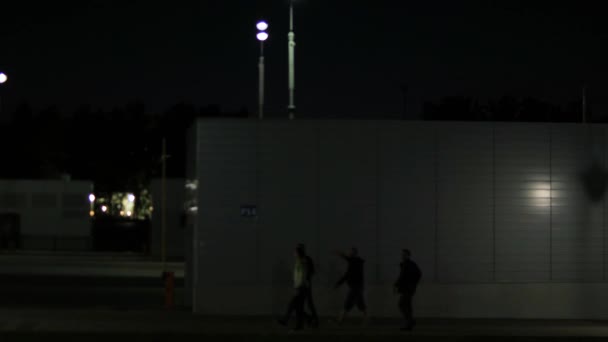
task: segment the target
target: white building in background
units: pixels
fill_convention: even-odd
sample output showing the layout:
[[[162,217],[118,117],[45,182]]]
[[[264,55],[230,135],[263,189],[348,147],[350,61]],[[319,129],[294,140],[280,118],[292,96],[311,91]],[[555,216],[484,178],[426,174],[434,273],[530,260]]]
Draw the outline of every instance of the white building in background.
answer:
[[[88,181],[36,180],[0,180],[0,239],[9,239],[10,249],[35,250],[59,250],[66,251],[89,250],[92,231],[90,212],[91,208],[89,197],[93,190],[93,183]]]
[[[344,262],[334,256],[333,251],[356,246],[365,260],[366,294],[372,316],[398,316],[396,296],[392,294],[392,285],[398,274],[401,248],[410,248],[424,275],[415,300],[415,312],[422,317],[542,318],[608,319],[608,212],[606,194],[608,182],[608,126],[572,124],[466,123],[371,121],[224,121],[202,120],[196,123],[190,135],[188,177],[197,186],[191,201],[193,215],[188,223],[193,235],[188,265],[195,312],[209,314],[282,314],[290,297],[293,246],[302,241],[317,264],[318,274],[313,284],[317,305],[322,314],[334,314],[341,309],[344,293],[332,291],[332,287],[345,268]]]

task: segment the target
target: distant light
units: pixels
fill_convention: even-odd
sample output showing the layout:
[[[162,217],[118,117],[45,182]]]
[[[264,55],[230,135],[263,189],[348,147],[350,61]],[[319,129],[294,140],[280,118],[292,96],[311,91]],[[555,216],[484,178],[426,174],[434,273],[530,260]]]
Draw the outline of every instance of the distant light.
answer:
[[[6,82],[8,78],[6,75],[7,74],[1,73],[0,74],[0,84],[2,84]]]
[[[154,207],[151,206],[149,209],[151,212],[154,211]]]
[[[135,196],[133,194],[129,194],[128,197],[128,201],[130,202],[134,202],[135,200]]]
[[[126,213],[128,217],[131,217],[132,216],[132,212],[131,211],[127,211],[127,213]]]
[[[120,216],[125,216],[125,212],[124,211],[120,211]]]
[[[94,217],[95,215],[95,213],[92,209],[89,213],[90,217]]]
[[[256,26],[258,30],[262,31],[266,31],[268,28],[268,24],[264,21],[259,21]]]
[[[264,32],[261,32],[257,34],[257,38],[259,41],[263,41],[267,40],[269,36],[268,33]]]
[[[186,189],[191,190],[197,190],[198,185],[198,181],[196,180],[192,181],[187,181],[186,186],[185,184]]]
[[[92,203],[94,203],[96,198],[94,194],[90,194],[89,197],[89,201]]]
[[[101,207],[102,212],[106,213],[108,209],[107,206],[105,206],[105,205]]]

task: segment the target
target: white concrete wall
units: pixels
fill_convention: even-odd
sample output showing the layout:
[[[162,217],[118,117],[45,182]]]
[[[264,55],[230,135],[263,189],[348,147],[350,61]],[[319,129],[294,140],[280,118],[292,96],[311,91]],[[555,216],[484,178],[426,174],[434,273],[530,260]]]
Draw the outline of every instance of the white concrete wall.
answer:
[[[16,213],[20,215],[21,227],[21,233],[26,235],[72,237],[87,237],[91,236],[90,205],[88,197],[93,190],[92,182],[82,181],[71,181],[67,182],[47,180],[0,180],[0,213]]]
[[[289,298],[293,245],[304,241],[320,272],[314,284],[321,312],[334,314],[341,306],[343,295],[329,290],[345,268],[342,262],[331,254],[337,248],[358,247],[366,263],[367,294],[372,313],[385,316],[398,315],[390,287],[397,275],[400,249],[410,247],[424,274],[415,306],[420,316],[446,317],[567,318],[604,318],[607,285],[606,241],[606,125],[404,122],[382,121],[198,121],[195,160],[191,161],[198,179],[198,216],[194,229],[193,254],[195,310],[202,313],[247,314],[282,313]],[[240,218],[239,209],[242,204],[257,204],[259,218]]]

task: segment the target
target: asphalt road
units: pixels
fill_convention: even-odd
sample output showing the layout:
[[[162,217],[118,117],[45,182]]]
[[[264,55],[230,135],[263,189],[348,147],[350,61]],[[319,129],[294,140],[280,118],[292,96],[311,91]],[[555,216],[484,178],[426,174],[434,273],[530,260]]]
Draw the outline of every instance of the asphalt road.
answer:
[[[92,254],[84,255],[38,255],[0,255],[0,308],[101,308],[125,310],[130,309],[161,309],[164,305],[164,282],[162,278],[163,264],[132,256]],[[168,265],[176,274],[175,302],[178,307],[186,306],[184,294],[183,264],[173,263]]]
[[[358,320],[350,320],[340,326],[324,322],[319,329],[307,329],[300,333],[290,334],[287,329],[276,324],[271,317],[235,317],[201,316],[182,311],[115,311],[93,310],[0,310],[0,340],[5,341],[37,341],[51,339],[74,341],[78,340],[95,341],[195,341],[288,341],[292,340],[309,341],[404,341],[553,341],[606,339],[608,335],[608,326],[605,322],[564,320],[526,320],[420,319],[414,332],[402,332],[398,329],[399,321],[394,319],[373,319],[368,326],[361,326]]]

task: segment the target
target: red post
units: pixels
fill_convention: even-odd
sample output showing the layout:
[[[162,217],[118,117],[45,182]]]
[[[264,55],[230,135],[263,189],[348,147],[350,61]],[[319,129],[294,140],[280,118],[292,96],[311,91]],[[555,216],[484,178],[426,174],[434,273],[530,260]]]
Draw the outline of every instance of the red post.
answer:
[[[173,309],[174,305],[174,298],[175,280],[175,276],[174,272],[168,271],[167,271],[163,273],[163,277],[165,281],[165,308],[168,310]]]

